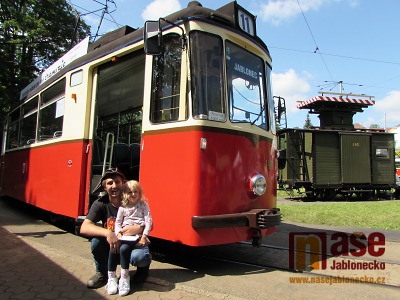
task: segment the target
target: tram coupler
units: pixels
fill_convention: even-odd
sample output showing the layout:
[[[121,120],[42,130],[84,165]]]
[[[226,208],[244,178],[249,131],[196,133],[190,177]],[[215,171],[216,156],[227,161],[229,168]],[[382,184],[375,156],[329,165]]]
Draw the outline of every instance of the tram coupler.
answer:
[[[252,228],[251,230],[252,242],[253,247],[260,247],[262,239],[262,234],[260,229],[256,228]]]
[[[273,209],[267,210],[263,210],[259,212],[256,213],[256,220],[254,220],[253,224],[251,222],[250,225],[253,225],[254,223],[255,222],[257,228],[264,229],[266,229],[272,226],[276,226],[280,224],[281,222],[280,208],[274,208]],[[256,226],[251,226],[254,227]]]

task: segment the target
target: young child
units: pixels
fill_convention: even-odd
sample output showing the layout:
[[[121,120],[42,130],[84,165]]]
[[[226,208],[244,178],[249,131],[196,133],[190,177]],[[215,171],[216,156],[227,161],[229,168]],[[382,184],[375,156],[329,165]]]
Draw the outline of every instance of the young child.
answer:
[[[119,295],[124,296],[128,294],[130,290],[129,263],[131,253],[134,247],[143,246],[149,243],[149,241],[147,237],[152,227],[152,219],[148,203],[146,198],[144,195],[142,187],[139,182],[132,180],[125,183],[123,187],[122,204],[119,208],[115,222],[115,233],[121,241],[120,252],[121,277],[117,286],[118,280],[116,276],[116,270],[118,262],[118,253],[110,251],[109,255],[108,270],[108,281],[106,288],[108,294],[116,294],[119,289]],[[130,236],[122,235],[121,229],[128,225],[138,225],[144,227],[143,233],[140,235]]]

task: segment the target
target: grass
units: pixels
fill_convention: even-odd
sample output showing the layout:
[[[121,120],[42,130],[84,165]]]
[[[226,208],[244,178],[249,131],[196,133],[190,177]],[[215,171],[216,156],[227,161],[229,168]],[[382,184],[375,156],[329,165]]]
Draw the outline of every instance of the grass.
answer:
[[[326,203],[316,204],[311,203],[303,204],[279,204],[284,221],[311,224],[326,225],[359,227],[389,230],[400,230],[400,201],[376,201],[366,202],[361,202]]]

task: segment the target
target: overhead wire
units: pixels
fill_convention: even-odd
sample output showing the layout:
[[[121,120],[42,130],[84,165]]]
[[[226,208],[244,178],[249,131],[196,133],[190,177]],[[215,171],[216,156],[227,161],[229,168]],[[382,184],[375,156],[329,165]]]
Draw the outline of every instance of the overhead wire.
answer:
[[[330,56],[343,58],[350,59],[366,61],[380,63],[398,65],[400,65],[400,62],[396,62],[388,61],[373,59],[350,56],[340,55],[329,53],[321,52],[319,53],[325,56]],[[269,46],[268,48],[272,49],[276,49],[290,51],[299,52],[308,53],[312,54],[315,53],[314,51],[304,50],[288,48],[281,47]]]
[[[298,5],[300,9],[304,19],[306,23],[311,36],[314,42],[315,46],[315,48],[314,53],[318,53],[319,54],[321,59],[323,62],[328,73],[332,80],[334,80],[332,75],[323,57],[323,56],[320,51],[315,38],[313,34],[310,26],[305,15],[301,6],[299,0],[297,0]]]
[[[400,65],[400,63],[398,62],[385,61],[381,60],[363,58],[340,55],[325,53],[321,52],[310,26],[305,15],[301,6],[299,0],[297,0],[298,5],[302,14],[309,31],[310,34],[314,42],[315,48],[314,52],[309,51],[297,50],[292,49],[273,47],[268,47],[271,48],[283,49],[285,50],[302,52],[309,53],[317,53],[319,54],[328,73],[332,80],[332,82],[340,83],[340,81],[335,81],[325,61],[323,56],[332,56],[344,58],[349,59],[360,60],[378,63],[390,64],[395,65]],[[376,86],[374,85],[370,85],[369,87]],[[363,85],[358,85],[359,86],[361,86],[368,87]],[[386,81],[390,81],[392,79],[390,79]],[[355,84],[350,84],[353,85],[357,85]]]
[[[299,0],[297,0],[298,5],[308,29],[308,30],[316,48],[312,51],[288,48],[269,46],[270,49],[277,49],[289,51],[300,52],[314,54],[319,54],[320,57],[332,81],[336,82],[333,77],[325,60],[324,57],[329,56],[364,61],[379,63],[396,65],[400,65],[400,62],[396,62],[380,60],[376,59],[365,58],[350,56],[340,55],[329,53],[321,52],[320,48],[317,43],[316,39],[311,29],[311,27],[300,4]],[[92,11],[82,7],[77,4],[73,4],[71,0],[67,0],[71,5],[76,7],[80,9],[80,11],[85,11],[85,13],[80,13],[80,16],[85,16],[91,14],[95,15],[101,18],[102,16],[96,13],[103,10],[102,8]],[[108,13],[112,19],[111,21],[108,17],[103,17],[103,19],[115,24],[115,25],[119,27],[123,26],[116,21],[111,14],[114,10]],[[94,2],[102,5],[106,5],[102,2],[97,0],[91,0]],[[105,0],[106,2],[110,2],[117,6],[113,0]]]
[[[322,55],[326,56],[339,57],[339,58],[355,60],[364,61],[381,64],[398,65],[400,65],[400,62],[387,61],[375,59],[365,58],[350,56],[340,55],[329,53],[321,52]],[[280,50],[296,52],[310,54],[314,54],[314,51],[305,50],[289,48],[272,46],[267,47],[270,49],[276,49]],[[399,78],[400,76],[397,76],[393,77],[383,81],[376,84],[368,85],[363,85],[364,88],[379,87],[377,86],[381,84]]]
[[[124,25],[118,23],[113,17],[111,14],[115,11],[116,11],[117,7],[116,3],[112,0],[106,0],[105,4],[101,2],[96,0],[91,0],[94,2],[102,5],[105,7],[91,11],[77,4],[72,3],[72,0],[67,0],[70,4],[70,5],[74,7],[79,8],[80,11],[84,11],[86,13],[80,13],[80,16],[86,16],[92,14],[100,18],[101,18],[100,25],[101,25],[102,20],[105,20],[114,24],[118,27],[118,28],[123,26]],[[101,11],[103,12],[108,2],[109,2],[115,5],[115,9],[106,13],[112,18],[110,19],[106,17],[105,18],[105,13],[99,14],[97,13]],[[107,9],[108,11],[108,6]],[[97,34],[100,35],[102,34]]]

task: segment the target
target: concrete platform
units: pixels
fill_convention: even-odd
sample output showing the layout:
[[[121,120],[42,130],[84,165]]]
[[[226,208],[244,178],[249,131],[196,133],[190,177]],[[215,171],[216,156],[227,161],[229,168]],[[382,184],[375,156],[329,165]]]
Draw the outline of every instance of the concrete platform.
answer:
[[[104,288],[93,290],[86,288],[86,282],[95,271],[89,248],[89,243],[87,239],[74,235],[24,213],[0,199],[0,291],[1,299],[120,299],[119,295],[108,296]],[[219,263],[207,261],[191,262],[185,266],[176,264],[156,258],[152,263],[148,280],[144,283],[133,285],[131,293],[123,298],[130,299],[272,299],[377,299],[399,299],[400,289],[396,287],[371,284],[334,284],[300,283],[292,282],[292,278],[310,278],[309,274],[293,273],[275,269],[242,265],[228,268],[223,262]],[[284,235],[286,226],[276,234]],[[247,253],[257,254],[258,249],[253,249]],[[276,236],[270,238],[280,241],[282,237]],[[394,242],[392,246],[398,248],[399,244]],[[136,271],[131,267],[131,276]]]

